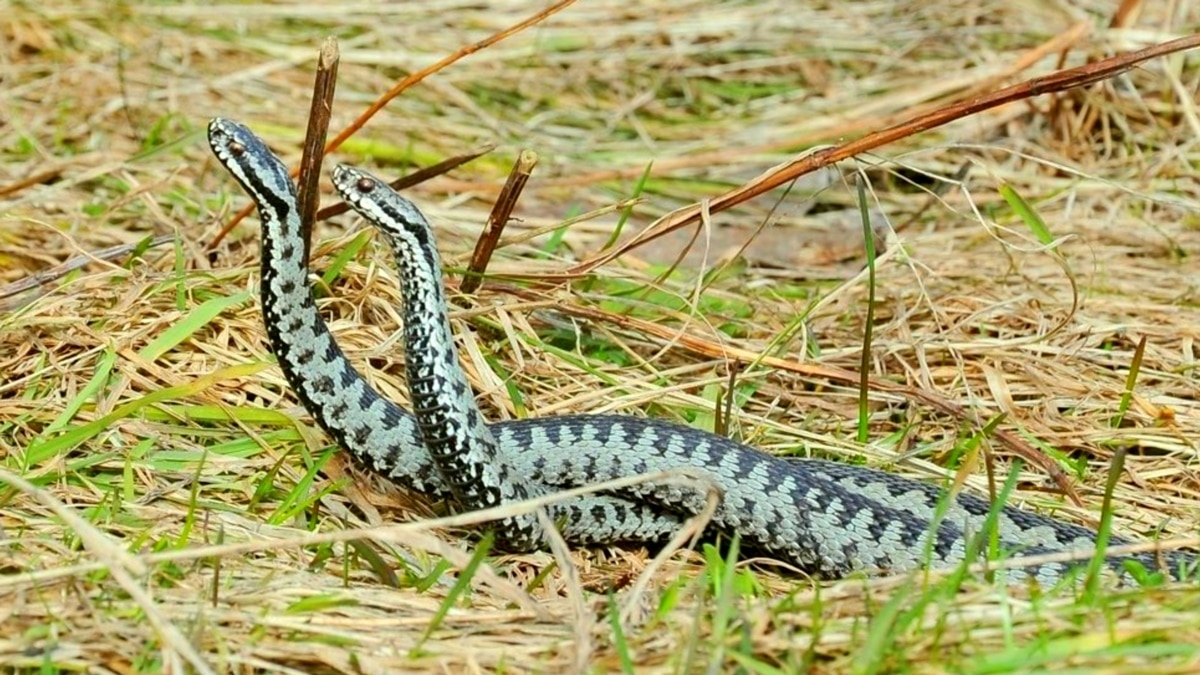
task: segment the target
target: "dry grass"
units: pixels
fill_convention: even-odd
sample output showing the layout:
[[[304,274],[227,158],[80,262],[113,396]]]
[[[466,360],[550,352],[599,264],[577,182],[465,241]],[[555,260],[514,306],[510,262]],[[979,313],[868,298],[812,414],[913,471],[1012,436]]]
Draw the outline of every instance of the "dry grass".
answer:
[[[1200,593],[1194,585],[1042,594],[988,584],[891,579],[814,584],[770,565],[729,567],[703,553],[678,554],[656,569],[639,548],[582,551],[489,559],[457,590],[455,569],[473,568],[469,539],[425,521],[436,506],[357,472],[304,415],[270,358],[256,303],[257,228],[247,222],[210,257],[203,248],[243,197],[208,155],[200,130],[211,115],[235,116],[296,161],[319,40],[337,34],[343,51],[335,129],[402,75],[545,7],[542,2],[244,5],[0,3],[0,284],[15,283],[76,257],[162,233],[176,237],[134,261],[96,259],[44,287],[0,302],[0,669],[11,671],[395,672],[400,671],[680,671],[1081,670],[1194,671],[1200,664]],[[1196,55],[1185,53],[1066,97],[1011,105],[908,140],[812,181],[712,217],[680,271],[662,276],[691,235],[646,246],[582,279],[530,291],[513,282],[487,282],[475,302],[457,298],[460,334],[480,397],[496,415],[622,410],[706,424],[733,354],[769,355],[795,367],[756,365],[739,372],[735,433],[770,452],[843,458],[937,481],[955,470],[949,456],[1001,412],[1002,428],[1042,448],[1065,469],[1085,506],[1067,505],[1040,470],[1024,468],[1015,501],[1083,523],[1095,521],[1112,452],[1130,451],[1115,497],[1115,531],[1132,536],[1194,537],[1200,529],[1200,483],[1197,479],[1200,204]],[[743,183],[807,147],[861,133],[970,90],[1050,71],[1058,53],[1013,67],[1055,37],[1090,26],[1065,56],[1068,64],[1198,31],[1200,4],[1187,0],[1146,4],[1129,30],[1107,31],[1111,3],[972,0],[951,3],[623,2],[581,2],[541,25],[442,72],[394,102],[334,158],[397,172],[495,141],[500,151],[410,192],[432,214],[452,264],[462,266],[508,165],[523,146],[542,157],[508,234],[544,227],[631,196],[646,165],[654,163],[628,227]],[[384,250],[368,245],[337,273],[321,305],[341,341],[384,393],[402,399],[394,286]],[[972,419],[950,416],[894,389],[872,391],[869,445],[854,443],[858,391],[817,376],[821,369],[858,369],[866,315],[860,229],[849,176],[866,171],[873,207],[895,227],[879,271],[870,376],[961,405]],[[600,252],[619,219],[611,214],[500,251],[493,273],[556,272]],[[362,228],[348,217],[318,227],[315,267],[323,274]],[[1056,243],[1044,246],[1000,196],[1007,185],[1037,207]],[[1137,342],[1147,343],[1126,411],[1122,404]],[[1002,480],[1011,448],[992,442]],[[632,316],[660,330],[630,330]],[[968,481],[986,490],[982,467]]]

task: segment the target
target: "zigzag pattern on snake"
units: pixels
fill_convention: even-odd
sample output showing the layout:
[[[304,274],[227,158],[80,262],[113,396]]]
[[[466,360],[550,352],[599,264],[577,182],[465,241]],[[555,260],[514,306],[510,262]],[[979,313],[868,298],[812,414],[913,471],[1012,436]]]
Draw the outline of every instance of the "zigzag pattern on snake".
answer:
[[[416,207],[369,174],[341,166],[335,173],[335,185],[348,203],[384,233],[395,250],[405,301],[406,366],[417,418],[375,393],[348,363],[316,311],[307,283],[307,251],[300,234],[294,187],[283,164],[246,127],[218,118],[209,125],[212,151],[257,203],[263,224],[262,299],[269,339],[288,381],[317,422],[358,459],[409,488],[437,495],[449,493],[461,508],[474,509],[641,472],[690,467],[709,473],[724,491],[714,524],[752,545],[824,578],[860,570],[897,572],[962,563],[970,539],[984,530],[990,503],[969,493],[948,496],[935,486],[877,470],[816,459],[783,460],[716,435],[665,422],[615,415],[557,417],[485,424],[453,350],[433,233]],[[649,485],[616,495],[572,500],[552,512],[569,541],[584,543],[662,538],[703,506],[703,494],[673,486]],[[1025,555],[1096,549],[1095,531],[1009,506],[1001,508],[996,523],[1002,548]],[[532,518],[517,518],[499,524],[500,535],[519,548],[540,545],[542,534]],[[1193,554],[1172,552],[1135,557],[1144,565],[1177,576],[1197,563]],[[1069,566],[1045,564],[1008,573],[1013,577],[1031,575],[1045,583],[1057,581]]]

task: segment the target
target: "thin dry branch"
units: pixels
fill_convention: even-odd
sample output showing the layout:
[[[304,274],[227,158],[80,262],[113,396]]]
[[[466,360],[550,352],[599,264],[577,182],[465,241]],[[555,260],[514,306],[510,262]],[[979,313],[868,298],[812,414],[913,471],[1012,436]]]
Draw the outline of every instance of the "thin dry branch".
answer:
[[[482,283],[483,275],[524,188],[527,183],[539,159],[536,153],[527,149],[521,151],[498,198],[494,204],[483,231],[478,239],[460,289],[463,294],[473,294]]]
[[[337,75],[340,56],[336,39],[328,37],[322,47],[319,54],[308,123],[298,175],[297,193],[302,236],[306,252],[304,256],[305,261],[311,248],[311,233],[317,217],[320,198],[319,182],[325,142],[331,117],[337,81]],[[217,240],[225,233],[219,233]]]
[[[1105,80],[1127,71],[1141,62],[1200,47],[1200,35],[1191,35],[1140,50],[1114,56],[1100,61],[1042,76],[993,92],[955,103],[837,146],[809,151],[772,169],[754,180],[709,200],[704,206],[690,205],[661,217],[626,243],[574,265],[558,275],[544,275],[559,279],[581,276],[653,240],[699,221],[705,210],[710,214],[725,211],[811,172],[919,133],[1005,104],[1045,94],[1063,91]]]

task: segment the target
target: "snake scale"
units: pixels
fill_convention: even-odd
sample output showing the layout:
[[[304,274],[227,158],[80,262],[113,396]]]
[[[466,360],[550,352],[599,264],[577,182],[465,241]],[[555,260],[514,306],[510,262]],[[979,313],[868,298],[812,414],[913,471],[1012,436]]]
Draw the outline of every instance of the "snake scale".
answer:
[[[262,224],[261,299],[268,338],[287,381],[316,422],[360,462],[409,489],[449,499],[460,509],[472,510],[650,471],[691,468],[710,476],[723,491],[713,525],[757,549],[826,579],[857,571],[896,572],[961,564],[969,555],[969,542],[986,528],[991,502],[966,492],[950,495],[939,487],[878,470],[819,459],[781,459],[720,436],[668,422],[618,415],[577,415],[487,423],[477,406],[453,346],[438,254],[431,227],[415,206],[370,174],[343,166],[334,171],[334,185],[343,198],[383,234],[393,248],[402,288],[407,378],[415,416],[375,392],[345,357],[317,312],[308,283],[308,251],[301,234],[295,187],[284,164],[246,126],[217,117],[207,129],[212,152],[256,203]],[[674,484],[650,484],[619,493],[566,500],[549,511],[568,541],[580,544],[662,540],[704,507],[704,493]],[[1098,534],[1087,528],[1005,505],[993,515],[1001,550],[1021,556],[1063,552],[1094,553]],[[1130,558],[1177,579],[1194,573],[1197,557],[1184,551],[1109,558],[1114,569]],[[542,546],[543,534],[533,516],[509,518],[495,526],[500,540],[512,549]],[[1030,576],[1045,584],[1057,582],[1072,566],[1067,563],[1044,563],[1007,572],[1013,579]],[[1110,545],[1129,543],[1113,536]]]

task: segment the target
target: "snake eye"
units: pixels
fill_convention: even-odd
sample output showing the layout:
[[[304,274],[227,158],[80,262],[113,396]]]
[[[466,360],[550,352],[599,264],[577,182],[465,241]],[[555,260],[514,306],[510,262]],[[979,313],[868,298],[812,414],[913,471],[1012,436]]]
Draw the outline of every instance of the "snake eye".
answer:
[[[375,187],[375,183],[373,180],[366,178],[360,178],[356,183],[356,188],[363,193],[370,193]]]
[[[230,152],[235,156],[239,157],[245,154],[246,148],[242,143],[235,141],[230,141],[227,146]]]

